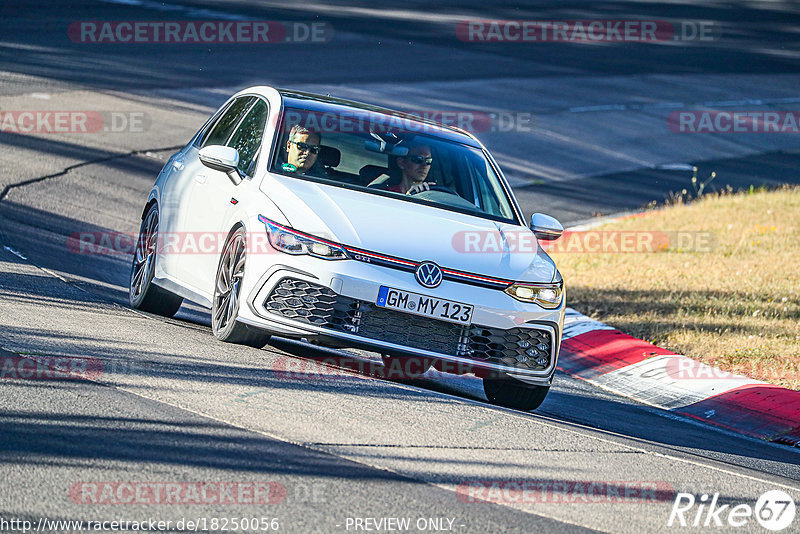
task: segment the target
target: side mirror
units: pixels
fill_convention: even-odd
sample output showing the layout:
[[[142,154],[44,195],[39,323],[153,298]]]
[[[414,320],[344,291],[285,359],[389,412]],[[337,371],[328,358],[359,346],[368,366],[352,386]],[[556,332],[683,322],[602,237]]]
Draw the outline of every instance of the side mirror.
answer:
[[[537,239],[548,241],[556,240],[561,237],[564,229],[560,222],[553,217],[540,213],[534,213],[531,218],[530,228],[533,232]]]
[[[199,153],[199,159],[206,167],[226,173],[234,185],[238,185],[242,180],[242,176],[238,169],[239,159],[239,153],[235,148],[218,145],[210,145],[201,149]]]

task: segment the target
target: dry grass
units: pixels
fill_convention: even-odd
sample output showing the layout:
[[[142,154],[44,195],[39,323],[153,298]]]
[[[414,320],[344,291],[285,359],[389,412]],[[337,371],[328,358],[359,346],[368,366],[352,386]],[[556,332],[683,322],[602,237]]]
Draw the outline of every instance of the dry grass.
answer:
[[[667,208],[593,229],[603,231],[702,232],[694,236],[712,236],[714,245],[708,250],[679,249],[672,233],[669,247],[648,253],[553,253],[554,258],[566,280],[568,303],[572,307],[634,336],[723,369],[794,389],[800,389],[800,188],[787,188],[780,190],[706,196],[690,204],[676,203]]]

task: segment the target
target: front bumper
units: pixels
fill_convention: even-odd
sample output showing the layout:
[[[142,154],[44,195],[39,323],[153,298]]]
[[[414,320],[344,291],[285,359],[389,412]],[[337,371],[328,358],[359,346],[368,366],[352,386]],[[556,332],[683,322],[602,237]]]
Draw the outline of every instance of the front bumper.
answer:
[[[383,285],[419,293],[413,274],[367,265],[311,259],[312,267],[340,266],[338,272],[311,273],[304,264],[271,266],[252,287],[247,299],[250,314],[241,314],[240,320],[289,337],[302,337],[347,347],[361,348],[386,354],[424,357],[452,363],[460,370],[482,373],[503,373],[533,385],[550,385],[555,370],[560,345],[565,305],[555,310],[544,310],[536,305],[518,302],[501,291],[449,282],[430,292],[434,296],[475,305],[472,326],[464,326],[375,306],[379,286]]]

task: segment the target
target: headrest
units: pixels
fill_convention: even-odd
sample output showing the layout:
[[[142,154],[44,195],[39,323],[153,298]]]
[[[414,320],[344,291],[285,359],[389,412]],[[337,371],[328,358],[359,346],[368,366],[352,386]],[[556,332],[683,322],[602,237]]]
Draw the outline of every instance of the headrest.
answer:
[[[359,174],[361,183],[365,185],[369,184],[378,177],[384,174],[388,174],[389,170],[387,167],[385,167],[374,165],[366,165],[360,169]]]
[[[334,167],[338,166],[341,160],[341,152],[337,149],[329,146],[321,145],[320,147],[319,160],[323,166],[328,167]]]

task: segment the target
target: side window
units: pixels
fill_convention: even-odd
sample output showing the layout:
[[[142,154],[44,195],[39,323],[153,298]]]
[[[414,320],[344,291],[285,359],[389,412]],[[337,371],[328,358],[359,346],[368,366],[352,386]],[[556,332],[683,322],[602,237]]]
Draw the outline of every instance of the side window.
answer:
[[[262,140],[268,113],[268,107],[266,103],[259,99],[244,119],[227,144],[229,146],[237,149],[239,153],[239,170],[248,175],[252,175],[255,165],[257,155]]]
[[[203,142],[202,146],[215,145],[225,145],[231,133],[242,117],[247,111],[255,98],[250,96],[248,97],[243,97],[234,102],[226,112],[222,116],[216,124]]]
[[[227,102],[225,107],[218,110],[215,114],[208,118],[196,135],[193,144],[196,148],[201,148],[204,142],[214,125],[223,114],[229,110],[233,102]]]

